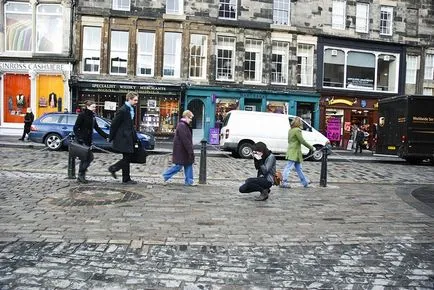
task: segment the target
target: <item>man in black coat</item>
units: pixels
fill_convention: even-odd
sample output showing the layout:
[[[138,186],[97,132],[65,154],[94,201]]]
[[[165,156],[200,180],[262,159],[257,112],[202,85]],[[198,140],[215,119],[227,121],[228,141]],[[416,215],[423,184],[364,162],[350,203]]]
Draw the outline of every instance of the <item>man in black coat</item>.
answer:
[[[130,173],[130,163],[131,159],[134,155],[134,149],[138,142],[137,135],[134,125],[135,108],[134,107],[138,101],[138,94],[130,91],[126,96],[126,103],[117,111],[112,123],[110,131],[109,140],[113,142],[112,146],[114,150],[123,154],[123,158],[119,161],[108,168],[113,177],[117,179],[116,172],[122,168],[122,182],[125,184],[136,184],[136,181],[131,180]]]
[[[26,134],[30,133],[31,129],[31,126],[34,120],[34,113],[33,115],[32,110],[29,106],[29,108],[27,108],[27,112],[24,118],[24,130],[22,136],[19,140],[24,141],[24,139],[26,136]]]
[[[95,116],[96,105],[94,101],[85,101],[86,108],[82,112],[77,118],[76,122],[73,128],[74,133],[76,139],[78,143],[86,145],[90,147],[92,143],[93,129],[94,129],[104,138],[109,138],[108,134],[103,131],[98,125],[96,121]],[[85,174],[87,170],[94,158],[93,153],[89,152],[87,159],[80,160],[79,170],[78,179],[77,177],[78,182],[85,183],[89,182],[85,179]]]

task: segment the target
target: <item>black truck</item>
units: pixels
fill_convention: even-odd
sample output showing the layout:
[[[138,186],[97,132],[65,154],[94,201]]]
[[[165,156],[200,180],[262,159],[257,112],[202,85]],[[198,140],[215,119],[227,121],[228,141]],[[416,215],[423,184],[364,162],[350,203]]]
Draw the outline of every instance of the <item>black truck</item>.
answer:
[[[428,159],[434,165],[434,97],[422,95],[405,95],[385,98],[379,101],[379,120],[377,130],[377,136],[376,153],[381,154],[396,155],[414,164]]]

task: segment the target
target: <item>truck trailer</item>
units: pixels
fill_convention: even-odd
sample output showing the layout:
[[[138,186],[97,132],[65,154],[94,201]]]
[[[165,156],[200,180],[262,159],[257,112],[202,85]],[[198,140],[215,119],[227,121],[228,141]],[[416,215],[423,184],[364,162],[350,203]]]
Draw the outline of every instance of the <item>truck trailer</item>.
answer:
[[[388,97],[379,101],[379,118],[377,132],[376,154],[396,155],[406,160],[411,163],[414,164],[427,160],[434,164],[434,97],[423,95],[407,95],[401,96]]]

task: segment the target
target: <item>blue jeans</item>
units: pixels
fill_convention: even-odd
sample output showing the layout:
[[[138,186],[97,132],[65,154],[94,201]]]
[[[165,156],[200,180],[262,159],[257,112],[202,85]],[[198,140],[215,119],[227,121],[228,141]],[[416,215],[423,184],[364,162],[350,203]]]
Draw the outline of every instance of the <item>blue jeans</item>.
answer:
[[[287,183],[288,181],[288,177],[293,167],[295,167],[295,169],[300,179],[301,183],[304,187],[308,186],[308,182],[302,170],[302,166],[300,162],[296,162],[291,160],[290,159],[284,169],[282,178],[283,180],[282,181],[283,183]]]
[[[186,165],[174,164],[173,166],[169,168],[163,173],[163,177],[165,181],[169,180],[172,176],[179,172],[184,167],[185,183],[186,184],[190,185],[194,183],[193,174],[193,164]]]

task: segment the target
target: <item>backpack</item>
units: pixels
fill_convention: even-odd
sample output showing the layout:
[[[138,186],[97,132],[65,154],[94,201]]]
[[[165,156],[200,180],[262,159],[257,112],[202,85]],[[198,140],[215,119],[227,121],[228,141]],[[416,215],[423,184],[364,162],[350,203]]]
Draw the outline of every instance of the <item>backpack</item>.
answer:
[[[274,181],[274,184],[272,185],[279,186],[281,184],[282,178],[282,173],[279,171],[277,169],[273,177]]]

